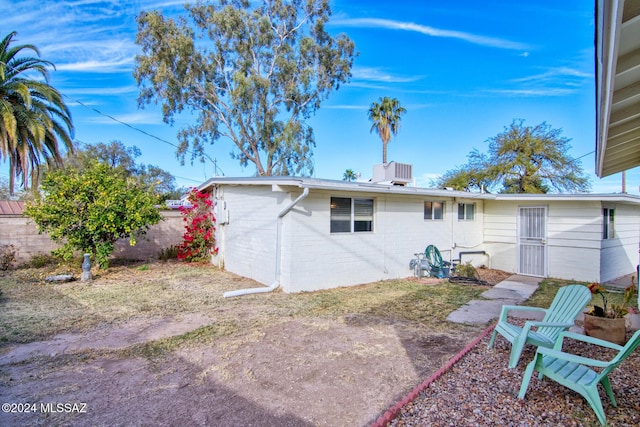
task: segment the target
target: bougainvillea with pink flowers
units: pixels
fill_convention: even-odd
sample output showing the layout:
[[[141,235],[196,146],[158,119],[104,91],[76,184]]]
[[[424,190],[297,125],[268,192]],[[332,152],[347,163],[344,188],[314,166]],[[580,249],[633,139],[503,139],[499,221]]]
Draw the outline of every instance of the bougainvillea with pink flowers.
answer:
[[[217,249],[215,245],[215,218],[212,212],[213,203],[211,199],[211,195],[200,191],[196,188],[192,188],[187,199],[191,205],[179,207],[186,225],[182,243],[178,247],[178,259],[190,262],[195,262],[208,261],[211,254],[217,253]]]

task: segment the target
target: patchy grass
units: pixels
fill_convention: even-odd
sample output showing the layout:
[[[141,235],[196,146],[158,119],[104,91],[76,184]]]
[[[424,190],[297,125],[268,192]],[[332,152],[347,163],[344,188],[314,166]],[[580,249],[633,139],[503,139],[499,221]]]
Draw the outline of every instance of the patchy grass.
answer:
[[[414,280],[392,280],[353,287],[336,289],[296,296],[303,305],[301,314],[333,317],[351,314],[358,314],[393,320],[418,322],[434,327],[441,323],[449,313],[470,300],[478,297],[487,288],[442,282],[438,284],[424,284]]]
[[[19,270],[17,275],[5,275],[0,278],[0,287],[2,294],[0,301],[0,342],[23,343],[41,339],[63,331],[83,331],[102,323],[117,323],[135,316],[162,317],[205,310],[222,299],[221,292],[215,286],[208,289],[198,284],[188,286],[187,281],[194,271],[178,266],[174,268],[153,268],[145,269],[120,267],[100,273],[92,282],[73,282],[57,284],[46,283],[43,279],[49,272]],[[213,269],[198,267],[199,274],[204,279],[211,276]]]
[[[230,335],[239,330],[235,322],[222,322],[201,327],[181,335],[146,342],[134,345],[117,352],[120,355],[126,357],[142,357],[148,359],[154,359],[162,357],[169,353],[178,349],[185,345],[206,344],[210,344],[220,337]]]
[[[534,307],[541,307],[545,308],[549,307],[560,287],[566,285],[567,283],[563,281],[552,279],[544,279],[539,285],[538,289],[536,291],[523,305]]]
[[[45,276],[51,274],[52,269],[24,269],[0,277],[0,343],[24,343],[43,339],[61,332],[83,332],[103,323],[112,324],[125,321],[133,317],[156,317],[179,316],[186,313],[205,312],[216,317],[215,327],[205,327],[193,333],[136,347],[133,351],[151,355],[175,348],[185,341],[200,341],[230,334],[240,328],[264,325],[296,317],[322,317],[335,319],[356,315],[370,322],[388,322],[415,323],[436,331],[451,327],[444,320],[448,313],[482,293],[486,287],[447,283],[425,284],[413,279],[384,281],[365,285],[298,294],[286,294],[278,292],[225,299],[221,296],[225,291],[246,287],[258,286],[255,282],[220,271],[209,265],[187,265],[175,263],[152,263],[150,264],[112,267],[105,272],[97,272],[91,282],[72,282],[60,284],[50,284],[43,281]]]
[[[529,300],[522,304],[528,306],[543,307],[545,308],[550,306],[557,292],[561,286],[574,283],[588,285],[588,283],[575,281],[569,282],[556,279],[546,279],[541,282],[539,287]],[[616,305],[620,305],[623,303],[624,295],[624,291],[610,290],[606,295],[609,306]],[[602,299],[599,295],[595,295],[583,311],[588,311],[595,305],[602,306]],[[632,300],[630,305],[635,306],[637,301],[637,297]]]

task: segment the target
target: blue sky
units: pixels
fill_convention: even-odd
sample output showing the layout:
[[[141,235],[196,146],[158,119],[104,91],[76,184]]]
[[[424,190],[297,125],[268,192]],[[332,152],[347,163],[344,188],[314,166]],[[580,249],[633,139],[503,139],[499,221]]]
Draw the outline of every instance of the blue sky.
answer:
[[[314,153],[316,178],[340,179],[347,168],[369,178],[373,165],[382,162],[382,147],[378,136],[371,132],[366,110],[382,96],[396,97],[406,109],[398,135],[389,143],[388,159],[412,164],[417,186],[429,186],[431,180],[465,162],[471,149],[486,151],[486,140],[502,132],[515,119],[524,119],[527,126],[545,121],[571,139],[570,155],[581,160],[583,169],[591,179],[593,192],[621,192],[621,174],[601,180],[594,175],[595,119],[594,58],[594,2],[581,0],[520,2],[461,0],[453,3],[429,0],[392,2],[372,0],[335,0],[331,2],[333,16],[329,29],[333,34],[346,33],[355,43],[359,55],[355,61],[351,82],[333,93],[311,120],[317,143]],[[178,185],[193,186],[213,176],[212,163],[180,165],[174,154],[179,123],[172,127],[162,122],[160,111],[153,104],[139,110],[137,103],[138,89],[132,76],[137,48],[135,40],[137,13],[158,8],[168,15],[182,13],[182,1],[160,0],[112,1],[0,0],[3,36],[15,29],[18,44],[33,43],[40,49],[42,58],[53,62],[57,69],[51,72],[51,83],[66,96],[74,118],[76,140],[86,143],[117,141],[141,149],[139,162],[156,165],[175,174]],[[229,156],[233,146],[227,141],[219,141],[206,149],[226,176],[253,176],[255,168],[243,168]],[[639,194],[640,172],[635,169],[627,173],[627,192]],[[7,164],[2,164],[0,174],[6,176]]]

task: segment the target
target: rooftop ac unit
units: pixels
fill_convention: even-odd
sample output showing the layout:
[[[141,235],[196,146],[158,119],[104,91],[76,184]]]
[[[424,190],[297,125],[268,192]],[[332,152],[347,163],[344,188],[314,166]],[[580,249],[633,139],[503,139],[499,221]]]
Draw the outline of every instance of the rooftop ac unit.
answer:
[[[386,164],[373,165],[373,182],[390,182],[395,185],[405,185],[412,182],[412,165],[399,163],[393,161]]]

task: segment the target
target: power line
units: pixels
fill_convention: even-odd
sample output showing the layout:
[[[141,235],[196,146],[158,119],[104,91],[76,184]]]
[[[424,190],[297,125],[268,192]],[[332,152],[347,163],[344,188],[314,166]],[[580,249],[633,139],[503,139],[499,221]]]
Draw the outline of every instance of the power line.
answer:
[[[129,128],[173,147],[179,149],[178,145],[152,134],[144,130],[122,121],[114,117],[84,103],[63,93],[63,96],[94,112]],[[219,170],[222,176],[226,175],[218,166],[216,160],[212,159],[209,155],[204,152],[200,153],[210,161],[211,161],[214,167],[214,174]],[[190,150],[186,150],[186,152],[192,154],[196,154]]]

